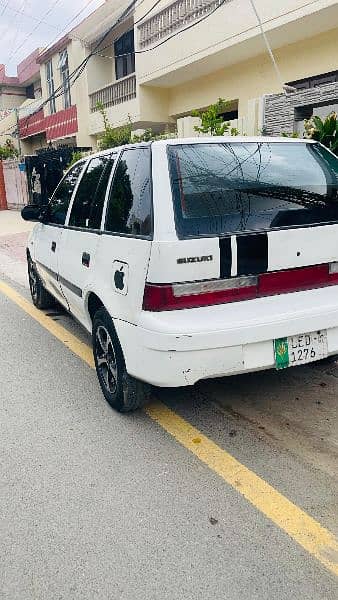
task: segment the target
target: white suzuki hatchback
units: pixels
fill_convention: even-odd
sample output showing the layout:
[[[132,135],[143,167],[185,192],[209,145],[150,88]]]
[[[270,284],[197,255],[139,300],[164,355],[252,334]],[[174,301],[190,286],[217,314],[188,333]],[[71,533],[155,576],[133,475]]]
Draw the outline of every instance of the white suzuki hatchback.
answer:
[[[98,377],[105,398],[117,411],[130,411],[142,405],[148,398],[150,386],[188,386],[202,379],[265,369],[300,365],[338,353],[338,159],[320,144],[308,141],[273,138],[214,138],[179,139],[132,145],[98,153],[75,164],[60,182],[47,207],[28,206],[23,209],[23,218],[38,221],[28,242],[27,253],[30,285],[33,302],[38,308],[46,308],[55,298],[92,334],[94,358]]]

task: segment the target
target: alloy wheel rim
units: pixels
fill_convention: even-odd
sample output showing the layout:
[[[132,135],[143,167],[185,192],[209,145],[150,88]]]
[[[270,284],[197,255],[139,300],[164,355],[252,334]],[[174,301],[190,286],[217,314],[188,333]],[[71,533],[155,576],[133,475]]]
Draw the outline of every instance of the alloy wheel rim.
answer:
[[[117,387],[117,370],[116,357],[113,344],[109,333],[105,326],[101,325],[96,329],[95,340],[95,348],[97,367],[106,390],[111,394],[116,393]]]

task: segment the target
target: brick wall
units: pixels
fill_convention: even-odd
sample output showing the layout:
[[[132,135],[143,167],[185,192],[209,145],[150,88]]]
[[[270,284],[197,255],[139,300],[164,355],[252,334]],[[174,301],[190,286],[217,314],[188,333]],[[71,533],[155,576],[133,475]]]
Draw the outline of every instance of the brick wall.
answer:
[[[7,209],[6,193],[4,177],[3,170],[3,164],[1,160],[0,161],[0,210],[4,210]]]
[[[289,94],[277,94],[265,96],[264,115],[264,128],[267,135],[277,136],[284,132],[293,132],[295,121],[295,109],[307,106],[319,106],[327,104],[333,104],[338,102],[338,82],[331,83]]]

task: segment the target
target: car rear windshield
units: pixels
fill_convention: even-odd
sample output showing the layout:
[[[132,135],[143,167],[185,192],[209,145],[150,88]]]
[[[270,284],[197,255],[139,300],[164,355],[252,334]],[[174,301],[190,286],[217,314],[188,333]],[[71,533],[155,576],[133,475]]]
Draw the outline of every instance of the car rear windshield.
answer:
[[[319,144],[296,142],[234,142],[228,143],[205,143],[168,145],[168,156],[175,212],[176,227],[179,237],[193,237],[255,231],[304,226],[323,223],[338,222],[338,159],[331,153]]]

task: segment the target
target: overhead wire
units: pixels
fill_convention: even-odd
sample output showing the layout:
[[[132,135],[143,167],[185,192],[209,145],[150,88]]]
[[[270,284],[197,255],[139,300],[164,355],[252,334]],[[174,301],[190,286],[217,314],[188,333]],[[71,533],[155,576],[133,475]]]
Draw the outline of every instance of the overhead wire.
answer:
[[[7,0],[7,1],[3,7],[1,13],[0,12],[0,17],[3,16],[3,15],[5,12],[9,4],[10,0]]]
[[[10,43],[10,47],[13,47],[15,44],[16,43],[22,21],[19,18],[15,28],[15,32]],[[22,0],[19,11],[17,11],[19,15],[24,15],[25,13],[21,11],[26,2],[26,0]]]
[[[136,3],[137,0],[133,0],[127,7],[116,21],[105,33],[96,44],[94,48],[89,54],[73,71],[68,77],[69,89],[72,87],[83,72],[88,62],[92,56],[96,55],[110,47],[110,44],[100,49],[101,45],[118,23],[126,17]],[[210,16],[229,0],[222,0],[214,9],[205,15],[204,15],[197,21],[177,31],[154,46],[131,53],[119,54],[118,57],[129,56],[132,54],[142,54],[154,50],[178,35],[196,26]],[[62,96],[65,92],[63,83],[47,98],[42,103],[34,112],[27,116],[26,121],[26,127],[27,127],[32,116],[38,112],[54,98]],[[137,23],[144,19],[158,4],[160,0],[157,0],[144,16],[135,23]]]
[[[24,39],[18,47],[12,51],[10,55],[8,60],[11,60],[17,53],[26,43],[35,32],[42,23],[43,19],[51,13],[54,9],[61,1],[62,0],[54,0],[53,4],[51,5],[47,11],[43,14],[43,18],[39,20],[37,24],[31,31]]]
[[[133,0],[125,9],[117,20],[103,35],[88,56],[74,69],[72,73],[68,75],[66,82],[68,82],[69,86],[66,86],[70,89],[78,78],[83,72],[87,64],[90,59],[94,54],[97,49],[107,37],[117,24],[126,17],[132,8],[135,4],[137,0]],[[54,98],[57,98],[61,96],[65,93],[65,81],[47,98],[41,104],[34,112],[27,116],[26,121],[26,128],[28,127],[29,121],[32,117],[32,116],[38,112]]]
[[[183,28],[176,31],[169,36],[165,38],[155,45],[148,48],[136,51],[132,53],[119,54],[118,57],[127,56],[131,54],[141,54],[152,51],[156,49],[162,45],[166,43],[175,37],[189,30],[198,25],[213,14],[226,3],[230,0],[222,0],[213,10],[209,12],[202,16],[199,20],[192,23]],[[100,51],[103,51],[111,46],[107,46],[100,49]],[[157,1],[151,10],[157,5],[159,0]],[[143,18],[136,22],[136,23],[140,22],[145,17],[141,17]],[[147,14],[151,11],[149,10],[146,14]]]
[[[62,34],[69,30],[69,26],[87,9],[89,5],[97,0],[88,0],[86,4],[66,23],[62,29],[58,30],[58,33],[49,44],[48,43],[42,52],[45,52],[59,39]],[[32,58],[25,66],[26,69],[37,60],[35,54]],[[52,26],[52,25],[35,17],[30,16],[33,20],[48,25]],[[28,14],[20,11],[20,14],[25,14],[25,16],[29,16]],[[73,36],[80,41],[84,41],[80,38]],[[9,10],[13,10],[12,8],[8,8]],[[19,13],[19,11],[14,11],[17,12]]]
[[[285,82],[283,80],[281,72],[277,63],[274,56],[270,43],[264,30],[262,22],[258,11],[255,4],[254,0],[249,0],[256,17],[265,45],[271,60],[278,80],[280,84],[282,89],[286,92],[285,86]]]
[[[17,15],[24,16],[26,19],[46,25],[54,29],[59,30],[59,28],[55,25],[47,21],[39,19],[39,17],[37,17],[23,10],[23,6],[26,4],[26,0],[25,0],[20,7],[21,8],[16,8],[12,6],[7,6],[6,9],[15,15]]]
[[[137,0],[133,0],[123,12],[114,24],[108,29],[88,55],[73,71],[68,77],[69,89],[74,85],[85,69],[88,62],[92,56],[99,55],[112,45],[110,43],[102,48],[101,46],[104,41],[120,21],[124,19],[136,3]],[[213,10],[204,15],[198,20],[175,32],[171,35],[165,38],[153,46],[141,50],[137,50],[133,52],[119,54],[118,57],[130,56],[132,54],[143,54],[154,50],[166,43],[175,37],[195,27],[213,14],[229,0],[222,0]],[[273,61],[281,83],[283,88],[282,78],[265,33],[258,13],[253,0],[249,0],[254,10],[260,26],[261,32],[269,50],[270,57],[272,56]],[[34,115],[53,99],[62,96],[65,92],[65,86],[63,82],[46,100],[44,100],[39,108],[26,118],[28,119]],[[135,21],[134,25],[143,20],[158,5],[161,0],[156,0],[153,6],[139,19]],[[102,56],[105,58],[112,58],[110,57]]]

